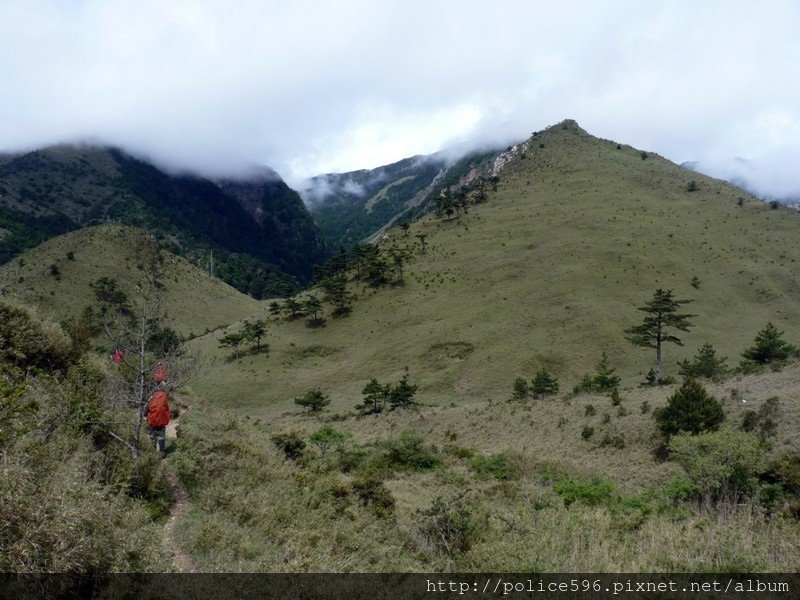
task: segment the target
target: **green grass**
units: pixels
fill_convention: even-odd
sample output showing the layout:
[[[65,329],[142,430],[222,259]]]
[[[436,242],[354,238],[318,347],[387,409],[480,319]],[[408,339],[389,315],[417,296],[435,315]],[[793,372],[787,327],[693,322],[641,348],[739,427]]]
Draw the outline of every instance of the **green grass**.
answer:
[[[602,351],[608,351],[626,386],[640,382],[653,364],[653,352],[630,345],[622,330],[642,320],[638,309],[658,287],[674,289],[677,297],[694,299],[686,310],[697,315],[694,330],[681,336],[687,345],[665,347],[666,375],[677,375],[676,361],[690,357],[707,341],[733,364],[768,320],[773,320],[793,342],[800,338],[800,213],[773,209],[725,183],[689,172],[653,154],[643,161],[638,151],[592,137],[573,126],[557,126],[539,136],[546,147],[531,143],[524,159],[518,154],[501,174],[500,189],[484,204],[472,207],[469,215],[446,223],[429,216],[412,225],[409,237],[394,229],[383,244],[412,245],[418,232],[428,233],[429,252],[415,255],[407,267],[406,286],[373,290],[357,284],[351,288],[360,296],[350,317],[328,320],[326,328],[308,329],[303,320],[275,322],[270,333],[271,354],[228,364],[197,388],[223,405],[270,411],[285,408],[290,399],[312,386],[324,386],[336,408],[348,409],[370,377],[398,378],[407,366],[424,401],[437,404],[504,398],[517,375],[529,378],[543,366],[559,377],[564,389],[570,389],[583,373],[591,372]],[[328,347],[334,359],[297,356],[314,347]],[[699,180],[699,191],[686,192],[688,178]],[[216,354],[215,335],[200,344]],[[689,284],[695,275],[700,279],[699,290]]]
[[[265,571],[729,571],[789,571],[800,561],[800,526],[787,510],[771,516],[755,501],[711,507],[678,498],[686,475],[678,463],[661,460],[654,413],[677,387],[638,388],[654,357],[626,341],[622,330],[642,320],[641,306],[657,287],[674,288],[677,297],[695,299],[688,311],[697,315],[683,347],[665,347],[666,375],[677,375],[677,364],[709,341],[732,365],[769,319],[795,343],[800,339],[799,249],[800,214],[772,209],[728,184],[685,171],[651,153],[645,161],[638,150],[594,138],[567,122],[540,134],[503,169],[499,190],[465,216],[445,223],[429,216],[413,224],[408,237],[392,229],[381,243],[409,247],[419,232],[428,234],[428,253],[416,252],[406,267],[406,285],[375,290],[351,282],[358,299],[350,316],[328,319],[324,328],[270,317],[264,302],[243,314],[269,319],[268,352],[246,353],[237,361],[218,348],[218,339],[238,324],[191,341],[193,347],[217,360],[213,373],[192,385],[195,397],[170,460],[192,493],[192,507],[176,526],[184,546],[204,570]],[[756,410],[772,396],[781,400],[776,434],[763,449],[768,460],[800,448],[800,363],[780,371],[738,375],[706,387],[724,403],[726,428],[738,429],[746,410]],[[562,394],[525,402],[509,402],[514,379],[548,369],[568,391],[605,351],[623,379],[620,407],[607,396]],[[396,383],[408,369],[420,407],[357,418],[354,409],[369,378]],[[271,440],[273,434],[295,432],[305,441],[326,422],[347,434],[348,446],[323,455],[311,443],[296,460],[287,460]],[[324,410],[310,414],[292,401],[317,386],[333,400]],[[239,317],[193,300],[187,305],[199,321],[231,323]],[[364,482],[392,499],[382,513],[363,501]],[[434,534],[442,522],[456,529],[459,551],[448,552]],[[51,254],[36,260],[39,286],[48,280]],[[698,191],[685,191],[690,178],[698,181]],[[596,431],[588,440],[580,434],[589,425]]]
[[[37,305],[42,313],[59,320],[79,315],[86,305],[95,305],[96,300],[90,284],[101,277],[112,277],[130,296],[131,288],[141,275],[139,265],[148,264],[157,251],[155,242],[142,230],[116,225],[106,225],[79,230],[51,239],[0,267],[0,289],[26,303]],[[183,259],[164,251],[165,264],[164,275],[166,309],[174,319],[174,327],[182,335],[201,335],[218,327],[244,318],[260,310],[260,303],[242,294]],[[52,274],[51,265],[57,265],[58,277]],[[70,251],[74,254],[73,261],[66,256]]]

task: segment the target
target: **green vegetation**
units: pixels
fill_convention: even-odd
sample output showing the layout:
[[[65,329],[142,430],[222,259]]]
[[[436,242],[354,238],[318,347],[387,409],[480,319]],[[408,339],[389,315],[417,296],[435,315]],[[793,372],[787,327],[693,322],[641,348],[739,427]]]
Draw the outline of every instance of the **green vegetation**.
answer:
[[[634,345],[656,349],[656,358],[653,381],[653,385],[659,385],[662,375],[662,344],[667,343],[672,343],[683,346],[681,339],[667,331],[669,328],[687,332],[691,326],[690,319],[696,315],[677,313],[681,306],[692,301],[689,300],[675,300],[671,290],[665,290],[658,288],[654,294],[652,299],[639,309],[647,314],[642,324],[631,327],[625,331]]]
[[[123,420],[132,421],[130,413],[112,407],[105,395],[108,374],[95,358],[81,351],[59,327],[41,319],[29,309],[0,299],[0,453],[4,457],[0,469],[0,511],[3,525],[0,529],[0,572],[48,572],[159,571],[170,568],[170,561],[159,545],[152,542],[160,536],[158,521],[164,519],[170,503],[170,493],[161,464],[150,450],[136,459],[113,437],[110,426]]]
[[[727,367],[725,366],[726,358],[717,356],[716,352],[711,344],[706,343],[700,348],[695,356],[690,360],[679,361],[678,364],[680,370],[680,374],[685,378],[700,378],[700,377],[712,379],[721,377],[728,371]]]
[[[765,206],[720,182],[698,175],[699,190],[685,194],[685,172],[652,153],[644,162],[636,150],[591,137],[567,121],[506,152],[502,180],[476,188],[460,218],[438,219],[434,214],[382,232],[376,244],[347,247],[317,271],[317,283],[290,302],[264,303],[189,341],[189,349],[217,363],[212,374],[192,384],[192,410],[182,415],[177,450],[166,458],[190,491],[189,509],[174,522],[178,541],[201,569],[227,571],[639,571],[789,571],[798,563],[800,499],[798,365],[788,360],[781,370],[741,371],[729,380],[686,381],[679,390],[664,385],[685,364],[695,368],[704,342],[721,355],[738,356],[768,320],[786,331],[787,340],[798,336],[796,215]],[[658,386],[636,387],[653,361],[626,339],[625,327],[639,321],[642,290],[679,288],[700,277],[692,327],[664,360]],[[221,339],[261,319],[267,324],[269,352],[242,352],[238,360],[224,360],[231,350],[218,347]],[[48,266],[56,263],[65,284],[88,257],[76,246],[74,262],[63,259],[71,248],[60,247],[57,253],[22,265],[52,284]],[[314,328],[307,298],[320,298],[320,316],[338,311],[335,300],[322,298],[331,279],[351,296],[347,314]],[[18,379],[1,389],[14,411],[14,436],[30,436],[24,381]],[[513,387],[521,400],[533,392],[578,384],[599,358],[581,393],[539,402],[507,402],[515,376],[529,374]],[[157,478],[144,471],[127,500],[163,516]],[[115,272],[94,272],[88,282],[109,281],[86,290],[123,291],[129,305],[133,296],[126,277]],[[68,330],[86,331],[80,304]],[[86,348],[86,335],[76,336],[67,346]],[[187,305],[204,314],[195,293]],[[464,174],[446,185],[456,193]],[[15,293],[27,284],[10,278]]]
[[[670,397],[666,406],[658,409],[654,414],[660,430],[665,437],[669,437],[685,431],[694,434],[717,430],[724,418],[724,412],[721,404],[712,396],[695,379],[687,379],[677,391]]]
[[[305,282],[311,278],[311,265],[324,259],[327,251],[321,236],[298,195],[277,177],[248,183],[214,182],[191,176],[171,176],[116,149],[61,146],[16,156],[0,165],[4,204],[0,211],[0,227],[10,233],[0,238],[0,264],[45,240],[78,228],[113,221],[147,229],[162,247],[210,270],[236,288],[257,298],[286,294],[298,281]]]
[[[330,398],[319,389],[308,390],[304,396],[295,398],[294,403],[304,408],[308,408],[312,412],[321,410],[324,407],[330,404]]]
[[[778,330],[771,321],[766,327],[757,334],[753,346],[744,351],[742,355],[745,361],[750,363],[761,364],[781,363],[790,358],[798,355],[798,350],[796,347],[782,339],[784,332]]]
[[[161,265],[165,307],[172,317],[171,325],[180,336],[195,336],[261,312],[261,305],[181,258],[158,249],[157,245],[144,231],[116,225],[104,225],[80,230],[51,239],[0,267],[0,290],[30,305],[34,305],[47,314],[60,321],[82,318],[88,306],[93,310],[96,305],[120,305],[134,294],[134,284],[141,279],[142,269],[157,260]],[[61,274],[61,282],[50,276],[48,265],[57,264]],[[68,252],[75,252],[75,261],[64,258]]]

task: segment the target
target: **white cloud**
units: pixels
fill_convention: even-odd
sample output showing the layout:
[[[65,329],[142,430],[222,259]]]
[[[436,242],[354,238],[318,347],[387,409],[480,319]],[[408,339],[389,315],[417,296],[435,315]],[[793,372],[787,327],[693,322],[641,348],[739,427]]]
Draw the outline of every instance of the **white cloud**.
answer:
[[[24,149],[61,141],[97,139],[127,147],[177,169],[191,169],[214,175],[245,173],[254,164],[269,164],[292,182],[325,171],[344,171],[375,166],[463,141],[504,143],[570,116],[592,133],[656,151],[678,161],[693,160],[716,165],[739,155],[752,161],[751,178],[764,194],[800,193],[800,177],[793,166],[799,154],[796,107],[800,104],[800,78],[793,76],[800,61],[800,6],[790,1],[763,3],[729,1],[649,3],[640,1],[537,3],[521,0],[500,3],[405,0],[317,2],[146,0],[0,0],[0,150]]]

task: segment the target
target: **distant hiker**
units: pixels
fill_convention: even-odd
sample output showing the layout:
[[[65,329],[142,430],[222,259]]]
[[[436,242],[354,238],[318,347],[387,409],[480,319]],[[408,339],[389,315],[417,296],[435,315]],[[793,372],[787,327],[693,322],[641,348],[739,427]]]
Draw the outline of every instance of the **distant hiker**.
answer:
[[[156,384],[161,384],[166,382],[168,375],[166,367],[159,361],[154,370],[153,375],[153,379]]]
[[[124,357],[124,353],[122,349],[121,348],[117,348],[113,354],[111,359],[114,364],[118,364],[121,363]]]
[[[148,435],[155,442],[157,450],[162,458],[165,456],[165,429],[170,421],[170,410],[168,402],[168,394],[165,388],[164,382],[158,384],[158,389],[152,394],[145,407],[146,415],[149,427]]]

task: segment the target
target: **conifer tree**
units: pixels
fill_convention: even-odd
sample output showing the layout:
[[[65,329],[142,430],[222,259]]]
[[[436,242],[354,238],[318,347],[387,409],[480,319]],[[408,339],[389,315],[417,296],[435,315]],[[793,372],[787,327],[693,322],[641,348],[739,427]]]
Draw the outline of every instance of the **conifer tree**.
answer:
[[[599,392],[607,392],[616,389],[619,385],[620,381],[620,377],[615,374],[616,369],[610,366],[608,357],[606,352],[604,352],[596,366],[596,373],[592,380],[594,389]]]
[[[557,378],[551,375],[546,369],[542,368],[536,373],[535,377],[531,380],[530,391],[534,397],[549,395],[558,394],[559,386]]]
[[[691,361],[685,360],[678,363],[681,375],[686,378],[698,377],[713,378],[724,374],[727,369],[725,365],[726,358],[722,357],[718,357],[715,350],[711,344],[707,343],[700,348],[698,352]]]
[[[778,330],[773,323],[769,322],[764,329],[759,332],[755,338],[754,345],[747,349],[742,355],[746,361],[759,364],[766,364],[785,361],[789,358],[798,354],[798,349],[781,338],[784,332]]]
[[[419,386],[413,385],[409,382],[409,376],[407,372],[401,379],[399,383],[391,389],[389,396],[389,401],[393,410],[399,408],[404,408],[412,406],[416,404],[414,396]]]
[[[667,405],[655,411],[654,416],[663,435],[669,437],[681,431],[685,431],[696,434],[706,431],[716,431],[725,417],[721,403],[712,396],[694,379],[686,379],[682,385],[669,399]]]
[[[682,347],[683,342],[669,330],[688,331],[691,325],[690,319],[696,315],[678,313],[681,307],[692,300],[674,300],[672,290],[665,290],[658,288],[654,294],[652,299],[638,309],[646,313],[643,323],[625,330],[630,341],[636,345],[656,349],[656,359],[654,371],[654,385],[658,385],[661,379],[662,371],[662,344],[667,343],[673,343]]]

